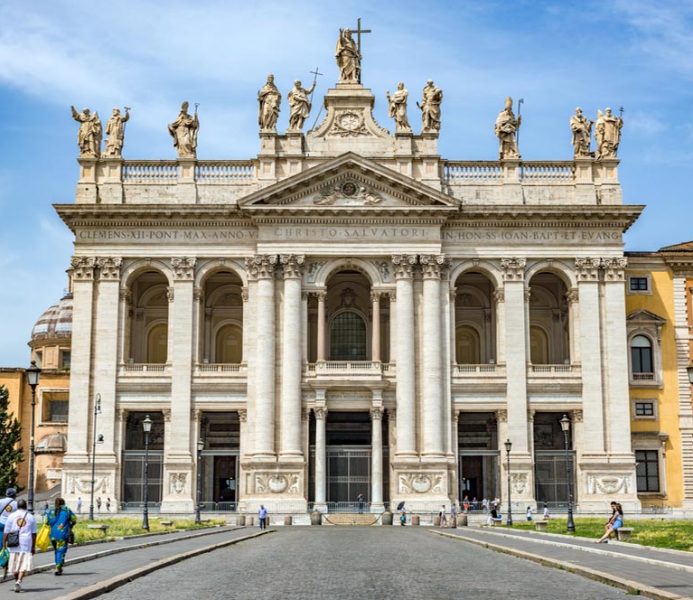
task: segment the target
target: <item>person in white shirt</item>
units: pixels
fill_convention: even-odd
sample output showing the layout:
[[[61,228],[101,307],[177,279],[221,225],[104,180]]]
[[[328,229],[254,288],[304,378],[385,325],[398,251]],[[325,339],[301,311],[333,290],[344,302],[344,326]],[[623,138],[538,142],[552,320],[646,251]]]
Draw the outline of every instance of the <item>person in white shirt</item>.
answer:
[[[544,520],[548,520],[550,517],[548,504],[545,501],[543,509],[543,518]]]
[[[6,491],[6,497],[2,500],[0,500],[0,537],[2,534],[6,523],[11,513],[15,511],[17,507],[16,496],[16,488],[8,488]]]
[[[17,502],[17,510],[12,513],[6,522],[3,537],[3,547],[9,548],[10,556],[8,565],[9,571],[13,573],[15,580],[14,592],[20,592],[22,581],[26,572],[32,569],[32,559],[35,552],[37,525],[34,516],[28,512],[26,500],[22,499]],[[18,534],[17,544],[10,545],[11,538],[14,533]]]

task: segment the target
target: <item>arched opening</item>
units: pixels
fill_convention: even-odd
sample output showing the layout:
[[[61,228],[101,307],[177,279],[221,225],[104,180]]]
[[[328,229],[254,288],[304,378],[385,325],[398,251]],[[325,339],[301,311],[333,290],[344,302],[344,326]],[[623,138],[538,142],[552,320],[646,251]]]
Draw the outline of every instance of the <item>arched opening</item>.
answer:
[[[200,323],[200,350],[199,355],[203,363],[229,364],[239,364],[243,362],[243,309],[242,282],[238,274],[228,271],[218,271],[208,276],[205,280],[203,287],[203,300],[200,304],[201,308]]]
[[[168,293],[168,280],[163,274],[157,271],[148,271],[137,276],[131,285],[132,297],[132,303],[129,315],[129,344],[126,343],[126,356],[129,362],[139,363],[162,364],[167,362],[169,304]]]
[[[496,313],[493,300],[494,286],[490,279],[484,274],[477,272],[467,272],[458,277],[455,284],[455,359],[457,364],[487,364],[496,362]]]
[[[654,367],[652,345],[651,341],[647,336],[639,334],[633,337],[630,344],[631,350],[631,365],[634,376],[641,375],[650,375],[654,373]]]
[[[530,333],[530,356],[532,364],[568,364],[570,360],[569,331],[569,307],[567,297],[567,287],[563,280],[553,273],[541,272],[532,277],[530,281],[529,321]]]

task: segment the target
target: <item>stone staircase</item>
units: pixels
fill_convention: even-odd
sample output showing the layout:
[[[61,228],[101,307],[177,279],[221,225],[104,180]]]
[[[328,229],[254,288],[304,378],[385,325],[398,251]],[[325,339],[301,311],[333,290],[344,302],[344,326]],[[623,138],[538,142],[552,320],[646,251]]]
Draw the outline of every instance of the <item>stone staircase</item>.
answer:
[[[380,524],[380,514],[358,513],[328,513],[323,515],[322,522],[323,526],[371,526]]]

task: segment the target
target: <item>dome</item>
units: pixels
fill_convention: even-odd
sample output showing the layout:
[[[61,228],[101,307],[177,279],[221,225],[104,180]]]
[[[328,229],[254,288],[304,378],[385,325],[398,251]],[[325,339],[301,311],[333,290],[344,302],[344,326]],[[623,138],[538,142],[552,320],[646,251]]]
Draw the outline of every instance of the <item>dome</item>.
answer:
[[[37,321],[32,330],[31,339],[32,342],[43,340],[58,338],[63,338],[70,339],[72,331],[73,298],[71,293],[67,293],[59,302],[53,305],[46,310]]]

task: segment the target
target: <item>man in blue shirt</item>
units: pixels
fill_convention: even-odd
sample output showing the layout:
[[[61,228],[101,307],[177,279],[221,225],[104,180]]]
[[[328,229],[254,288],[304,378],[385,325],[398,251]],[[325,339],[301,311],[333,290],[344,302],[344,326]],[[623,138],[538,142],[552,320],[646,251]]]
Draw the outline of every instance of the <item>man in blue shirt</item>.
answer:
[[[259,523],[260,529],[265,529],[266,527],[267,513],[267,509],[263,506],[265,505],[261,505],[259,510],[258,511]]]

